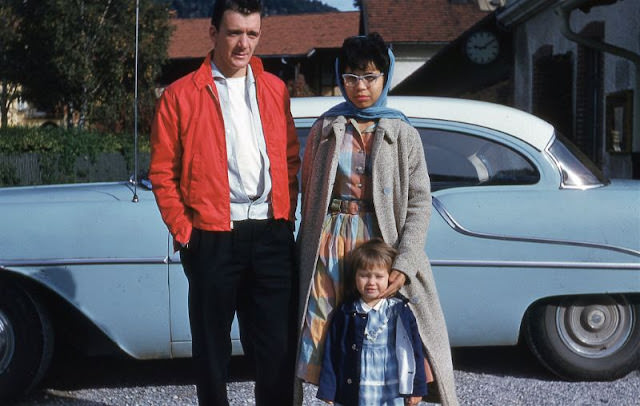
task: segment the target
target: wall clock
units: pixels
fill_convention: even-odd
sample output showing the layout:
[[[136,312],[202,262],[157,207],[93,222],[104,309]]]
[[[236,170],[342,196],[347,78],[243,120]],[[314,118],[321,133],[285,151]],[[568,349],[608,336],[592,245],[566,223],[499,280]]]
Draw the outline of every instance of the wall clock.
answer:
[[[498,57],[500,50],[500,45],[497,37],[495,33],[488,31],[476,31],[468,36],[464,44],[464,51],[469,60],[474,63],[483,65],[493,62]]]

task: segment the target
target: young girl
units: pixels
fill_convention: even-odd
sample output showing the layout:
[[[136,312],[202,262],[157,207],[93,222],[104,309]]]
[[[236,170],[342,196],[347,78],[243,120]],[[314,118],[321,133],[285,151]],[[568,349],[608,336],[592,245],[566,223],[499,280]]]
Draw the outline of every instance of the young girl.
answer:
[[[326,339],[317,397],[329,403],[336,403],[348,406],[363,405],[389,406],[394,405],[417,405],[427,392],[426,375],[423,350],[415,318],[406,301],[398,297],[384,298],[380,295],[388,288],[391,269],[397,251],[377,237],[364,243],[351,252],[350,266],[345,283],[347,301],[334,312]]]

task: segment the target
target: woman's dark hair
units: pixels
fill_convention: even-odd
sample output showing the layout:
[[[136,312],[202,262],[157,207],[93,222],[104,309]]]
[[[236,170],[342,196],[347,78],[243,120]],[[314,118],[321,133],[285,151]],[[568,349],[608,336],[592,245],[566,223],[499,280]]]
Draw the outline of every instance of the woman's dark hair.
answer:
[[[388,53],[388,48],[383,39],[376,31],[365,36],[359,36],[349,37],[344,40],[338,59],[338,69],[340,74],[345,73],[345,70],[348,66],[352,70],[365,70],[371,61],[378,69],[385,74],[385,82],[389,72],[390,60]]]
[[[262,13],[263,4],[261,0],[216,0],[214,4],[211,20],[211,23],[218,31],[224,12],[228,10],[235,11],[245,15],[248,15],[254,13]]]
[[[360,297],[356,287],[355,280],[356,273],[358,269],[369,269],[373,267],[380,266],[384,267],[390,272],[395,258],[397,254],[397,250],[385,242],[380,238],[374,238],[363,243],[354,249],[349,255],[345,264],[345,268],[344,293],[345,299],[354,299]]]

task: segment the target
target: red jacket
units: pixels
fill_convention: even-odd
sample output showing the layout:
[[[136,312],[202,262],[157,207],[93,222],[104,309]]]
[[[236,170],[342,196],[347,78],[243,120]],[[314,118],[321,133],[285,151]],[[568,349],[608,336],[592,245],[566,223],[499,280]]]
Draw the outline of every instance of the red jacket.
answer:
[[[226,145],[223,118],[216,87],[212,77],[210,54],[198,70],[179,79],[166,88],[157,106],[151,134],[151,160],[149,176],[160,212],[176,242],[185,243],[189,241],[193,227],[211,231],[230,231],[230,205]],[[274,219],[294,220],[298,191],[297,174],[300,166],[299,144],[290,110],[290,100],[285,84],[277,77],[265,71],[259,58],[253,57],[250,63],[256,82],[256,91],[267,152],[270,161],[272,186],[271,199]]]

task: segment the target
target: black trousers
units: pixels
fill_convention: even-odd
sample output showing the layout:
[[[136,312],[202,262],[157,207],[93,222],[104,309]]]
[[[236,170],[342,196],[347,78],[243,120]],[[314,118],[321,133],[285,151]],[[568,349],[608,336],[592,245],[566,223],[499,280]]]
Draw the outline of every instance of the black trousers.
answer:
[[[231,354],[230,331],[234,315],[237,311],[243,347],[248,357],[254,362],[256,379],[255,394],[257,405],[291,405],[293,400],[293,382],[296,342],[296,328],[297,302],[294,260],[294,239],[287,220],[269,220],[234,221],[234,229],[229,232],[213,232],[194,229],[189,246],[181,251],[183,267],[189,281],[189,312],[199,405],[228,405],[226,385]]]

